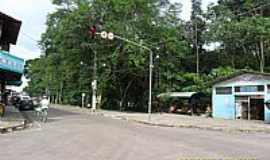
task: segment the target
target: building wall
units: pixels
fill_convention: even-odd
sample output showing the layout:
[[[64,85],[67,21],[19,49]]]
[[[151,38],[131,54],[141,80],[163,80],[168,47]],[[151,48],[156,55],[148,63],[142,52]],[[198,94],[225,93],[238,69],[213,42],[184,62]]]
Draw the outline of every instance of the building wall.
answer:
[[[214,118],[235,119],[235,95],[239,96],[243,95],[244,96],[256,95],[260,95],[264,96],[264,101],[270,100],[270,94],[267,90],[267,85],[270,85],[270,81],[268,76],[268,78],[263,77],[263,78],[259,77],[258,79],[254,79],[257,77],[246,75],[242,79],[241,76],[225,81],[218,83],[213,86],[212,97],[212,103],[213,113],[212,113]],[[234,91],[234,87],[237,86],[244,86],[246,85],[264,85],[265,87],[265,92],[247,92],[235,93]],[[232,94],[230,95],[216,95],[215,90],[216,87],[232,87]],[[265,105],[265,122],[270,123],[270,111]]]
[[[270,123],[270,111],[265,105],[265,117],[264,115],[265,122]],[[268,100],[270,100],[270,94],[266,94],[265,97],[265,102]]]
[[[216,95],[215,90],[216,89],[213,89],[212,104],[213,109],[212,116],[215,118],[233,119],[235,118],[235,99],[234,95]]]

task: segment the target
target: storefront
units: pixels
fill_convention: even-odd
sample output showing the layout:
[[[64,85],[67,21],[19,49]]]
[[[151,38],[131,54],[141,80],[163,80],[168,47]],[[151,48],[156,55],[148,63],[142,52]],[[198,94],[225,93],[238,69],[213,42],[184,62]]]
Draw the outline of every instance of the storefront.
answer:
[[[21,21],[15,19],[1,12],[0,13],[0,96],[0,116],[4,115],[3,114],[7,99],[6,88],[7,85],[13,85],[18,86],[22,84],[21,78],[23,74],[24,68],[24,60],[13,55],[9,53],[10,48],[10,44],[14,44],[15,45],[17,41],[18,35],[21,25]]]
[[[270,123],[270,111],[265,104],[270,98],[270,74],[244,71],[242,71],[229,76],[225,77],[216,81],[213,86],[212,102],[213,114],[213,118],[237,119],[256,120],[262,120]]]

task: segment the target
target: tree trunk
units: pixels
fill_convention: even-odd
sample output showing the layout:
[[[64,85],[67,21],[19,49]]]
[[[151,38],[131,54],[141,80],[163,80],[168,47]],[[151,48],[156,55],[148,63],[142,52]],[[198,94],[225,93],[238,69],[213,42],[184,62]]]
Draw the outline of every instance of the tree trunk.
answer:
[[[134,80],[130,80],[132,81],[129,81],[128,85],[126,87],[122,93],[121,91],[121,96],[120,107],[120,111],[122,111],[123,107],[124,105],[125,107],[126,101],[127,93],[130,87]]]

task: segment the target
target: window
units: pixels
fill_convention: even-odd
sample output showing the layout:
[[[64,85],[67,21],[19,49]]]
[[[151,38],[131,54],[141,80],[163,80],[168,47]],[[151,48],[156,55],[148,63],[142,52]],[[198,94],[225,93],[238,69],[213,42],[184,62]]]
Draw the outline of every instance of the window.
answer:
[[[235,92],[264,92],[264,85],[251,85],[247,86],[236,86],[235,88]]]
[[[264,92],[264,85],[258,85],[257,88],[259,92]]]
[[[270,93],[270,84],[268,84],[267,87],[267,92]]]
[[[235,92],[240,92],[240,87],[235,87]]]
[[[232,87],[217,87],[216,90],[216,94],[222,95],[231,94],[232,94]]]

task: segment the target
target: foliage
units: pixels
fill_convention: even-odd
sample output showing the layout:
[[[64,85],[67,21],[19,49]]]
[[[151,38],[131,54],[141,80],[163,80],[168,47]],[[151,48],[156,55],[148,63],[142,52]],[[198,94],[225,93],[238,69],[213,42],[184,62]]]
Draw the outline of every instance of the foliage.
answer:
[[[45,54],[38,59],[27,61],[26,74],[30,80],[29,85],[25,90],[33,95],[49,94],[55,103],[66,103],[80,105],[82,92],[87,94],[87,103],[91,101],[92,90],[91,85],[94,70],[93,65],[95,52],[97,56],[98,95],[101,99],[100,106],[104,108],[112,109],[146,111],[149,85],[149,51],[143,49],[116,39],[112,41],[102,39],[98,36],[93,37],[89,33],[89,28],[95,25],[98,32],[105,30],[150,47],[154,54],[153,89],[154,97],[162,92],[177,91],[201,91],[210,92],[210,82],[217,78],[228,75],[240,69],[264,70],[269,71],[270,67],[266,62],[270,59],[269,50],[270,30],[269,7],[259,7],[268,1],[245,1],[219,0],[219,4],[211,4],[206,12],[201,11],[201,0],[192,0],[193,7],[191,21],[187,22],[182,21],[179,17],[181,10],[181,4],[177,3],[174,4],[167,0],[142,0],[138,1],[130,0],[112,0],[108,1],[100,0],[52,0],[53,4],[57,5],[57,11],[48,15],[46,32],[42,36],[40,45]],[[194,46],[195,31],[199,49],[199,55],[195,54]],[[200,66],[200,77],[196,73],[196,64]],[[207,50],[206,45],[212,46],[216,45]]]

